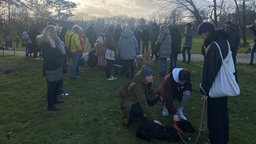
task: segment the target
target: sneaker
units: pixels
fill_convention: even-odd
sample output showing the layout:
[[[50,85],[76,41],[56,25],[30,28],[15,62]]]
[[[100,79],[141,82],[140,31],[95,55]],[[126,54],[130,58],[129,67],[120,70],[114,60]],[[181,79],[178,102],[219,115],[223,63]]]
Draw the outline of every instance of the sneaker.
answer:
[[[178,115],[180,119],[187,120],[187,119],[183,113],[183,112],[178,110],[177,112],[177,116]]]
[[[113,75],[109,76],[114,79],[115,79],[117,78],[113,76]]]
[[[70,95],[66,92],[61,93],[59,96],[65,96],[63,97],[68,96]]]
[[[110,81],[114,80],[116,79],[110,76],[109,78],[105,78]]]
[[[169,115],[169,113],[168,109],[164,106],[162,111],[162,115],[165,116]]]

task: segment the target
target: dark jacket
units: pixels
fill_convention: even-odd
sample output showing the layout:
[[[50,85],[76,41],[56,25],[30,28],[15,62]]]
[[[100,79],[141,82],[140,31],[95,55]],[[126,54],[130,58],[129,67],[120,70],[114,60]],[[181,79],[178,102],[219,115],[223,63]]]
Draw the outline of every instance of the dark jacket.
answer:
[[[206,94],[204,95],[209,95],[209,91],[218,72],[219,72],[222,62],[221,56],[220,56],[218,48],[216,45],[217,44],[212,43],[213,41],[217,42],[220,47],[222,55],[224,60],[228,53],[228,46],[227,41],[228,37],[227,33],[222,30],[216,30],[211,32],[210,32],[207,38],[204,43],[204,46],[207,47],[207,48],[204,59],[203,69],[202,74],[202,78],[201,85],[204,90]],[[201,93],[204,94],[204,93],[201,88]]]
[[[55,70],[63,66],[63,56],[59,49],[56,47],[57,48],[52,48],[50,44],[48,43],[50,42],[43,42],[42,45],[43,64],[43,74],[45,70]]]
[[[149,41],[150,37],[150,31],[146,28],[145,27],[142,31],[141,36],[141,40],[146,42]]]
[[[104,41],[106,48],[112,50],[116,51],[116,44],[114,36],[114,29],[110,28],[109,28],[106,33],[105,36],[105,41]]]
[[[156,99],[157,97],[154,91],[151,87],[151,84],[147,84],[147,83],[144,76],[140,73],[142,72],[140,70],[134,77],[134,78],[133,82],[129,85],[127,92],[127,97],[123,98],[122,101],[121,106],[122,104],[122,109],[124,109],[126,117],[129,119],[130,115],[130,112],[133,105],[139,103],[140,106],[146,118],[150,120],[154,120],[153,115],[153,113],[151,109],[147,103],[147,100],[151,101],[152,100]]]
[[[170,33],[172,40],[171,44],[172,52],[172,53],[176,54],[181,52],[181,41],[182,37],[181,39],[181,34],[177,28],[173,27],[170,28]]]

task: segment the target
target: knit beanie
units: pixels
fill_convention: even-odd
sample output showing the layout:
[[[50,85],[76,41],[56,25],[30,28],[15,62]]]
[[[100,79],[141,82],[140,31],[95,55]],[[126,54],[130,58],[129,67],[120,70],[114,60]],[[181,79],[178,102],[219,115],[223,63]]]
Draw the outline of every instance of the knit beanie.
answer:
[[[141,72],[144,77],[153,75],[153,71],[152,70],[149,66],[145,65],[143,65],[141,69]]]
[[[197,33],[200,34],[201,34],[205,32],[212,31],[215,29],[215,26],[212,24],[208,22],[203,22],[198,26]]]

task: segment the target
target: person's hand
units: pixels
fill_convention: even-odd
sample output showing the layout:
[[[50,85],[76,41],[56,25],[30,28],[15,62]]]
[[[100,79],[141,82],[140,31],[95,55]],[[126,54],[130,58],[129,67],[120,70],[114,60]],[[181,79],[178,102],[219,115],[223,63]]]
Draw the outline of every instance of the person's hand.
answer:
[[[152,121],[157,124],[161,125],[161,122],[157,120]]]
[[[176,122],[180,121],[180,119],[178,115],[176,114],[174,115],[173,116],[173,121]]]
[[[202,102],[203,101],[207,101],[208,96],[204,95],[201,95]]]

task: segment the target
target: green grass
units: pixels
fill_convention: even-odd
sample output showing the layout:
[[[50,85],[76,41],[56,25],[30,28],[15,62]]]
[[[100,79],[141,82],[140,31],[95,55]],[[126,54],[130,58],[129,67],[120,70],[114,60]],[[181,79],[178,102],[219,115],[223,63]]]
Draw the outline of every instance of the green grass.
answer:
[[[0,56],[0,87],[1,91],[0,96],[0,144],[146,144],[147,142],[136,138],[135,134],[137,123],[133,123],[130,128],[125,128],[121,122],[120,99],[117,93],[118,88],[123,84],[131,80],[122,76],[118,75],[118,79],[114,81],[106,81],[104,75],[105,73],[103,68],[92,68],[85,66],[81,67],[82,75],[79,80],[71,80],[65,74],[65,88],[72,96],[62,98],[66,102],[57,106],[63,110],[56,112],[52,112],[46,111],[46,82],[42,74],[42,62],[29,59],[24,59],[23,57],[7,56]],[[256,71],[256,66],[251,66],[239,64],[238,69],[239,82],[241,90],[241,96],[229,99],[230,131],[230,144],[256,144],[255,133],[256,117],[255,98],[256,92],[254,91],[256,79],[255,75]],[[192,96],[184,112],[192,124],[196,129],[199,127],[202,109],[202,103],[199,92],[199,87],[202,63],[200,62],[192,62],[191,65],[179,64],[180,67],[184,67],[190,70],[192,75],[193,89]],[[171,124],[172,120],[170,116],[166,117],[161,116],[162,104],[160,103],[153,107],[156,115],[163,124]],[[151,65],[154,70],[154,83],[153,87],[156,88],[161,79],[157,76],[158,71],[158,67],[153,61]],[[207,131],[201,133],[198,144],[202,144],[207,138]],[[160,142],[154,139],[150,144],[166,144],[170,142]],[[187,134],[192,137],[192,144],[198,133],[192,134]]]

